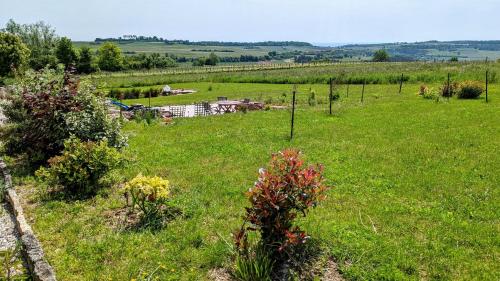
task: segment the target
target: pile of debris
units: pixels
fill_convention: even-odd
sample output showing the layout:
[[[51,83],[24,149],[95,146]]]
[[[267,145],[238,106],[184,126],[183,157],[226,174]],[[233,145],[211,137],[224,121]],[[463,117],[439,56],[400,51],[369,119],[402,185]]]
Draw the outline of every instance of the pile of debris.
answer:
[[[163,89],[162,94],[167,96],[174,95],[189,94],[196,93],[196,91],[191,89],[173,89],[168,85],[166,85]]]

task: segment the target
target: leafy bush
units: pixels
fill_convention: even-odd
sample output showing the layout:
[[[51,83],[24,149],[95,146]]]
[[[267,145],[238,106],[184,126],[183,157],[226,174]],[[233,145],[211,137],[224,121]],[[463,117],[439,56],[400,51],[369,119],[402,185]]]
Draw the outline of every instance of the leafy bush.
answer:
[[[460,84],[460,87],[457,94],[457,97],[461,99],[471,99],[478,98],[484,91],[483,85],[481,82],[475,81],[465,81]]]
[[[156,176],[154,177],[147,177],[140,174],[127,183],[123,189],[124,194],[130,195],[132,200],[131,207],[133,209],[137,208],[141,213],[143,219],[152,221],[153,222],[157,222],[159,217],[161,219],[162,212],[162,208],[166,208],[166,204],[170,197],[170,190],[169,181]]]
[[[119,120],[109,117],[107,107],[103,96],[96,92],[94,87],[84,83],[80,84],[78,80],[68,73],[63,76],[51,70],[45,70],[38,72],[28,72],[24,78],[17,83],[8,98],[9,102],[2,105],[7,121],[7,128],[3,136],[6,152],[11,155],[27,154],[32,163],[40,163],[60,153],[64,146],[64,141],[73,135],[84,141],[98,141],[106,139],[109,145],[118,148],[126,146],[126,138],[120,133],[121,125]]]
[[[267,250],[271,257],[276,260],[282,260],[293,247],[305,243],[307,239],[306,234],[293,224],[294,219],[300,214],[306,215],[309,208],[317,205],[325,196],[326,188],[322,174],[323,166],[311,166],[305,167],[299,151],[289,149],[282,152],[274,154],[267,169],[261,169],[259,178],[254,187],[247,193],[251,206],[246,209],[245,223],[235,236],[235,243],[238,250],[245,251],[247,238],[247,231],[259,231],[262,244]],[[251,225],[246,226],[247,222]]]
[[[440,93],[436,89],[427,87],[426,85],[421,85],[420,88],[418,95],[426,99],[432,99],[438,101],[440,97]]]
[[[106,140],[95,142],[89,141],[83,142],[74,136],[64,142],[64,148],[62,155],[53,157],[48,160],[49,168],[43,167],[36,171],[36,176],[40,179],[45,181],[52,186],[62,186],[67,193],[74,195],[82,195],[95,193],[101,185],[101,179],[105,176],[112,170],[120,166],[123,159],[117,150],[109,146]]]
[[[310,89],[308,98],[308,102],[309,106],[316,106],[317,102],[316,101],[316,95],[315,91]]]
[[[156,112],[151,110],[147,110],[145,109],[143,110],[139,110],[135,112],[134,111],[133,119],[138,123],[146,123],[144,124],[150,125],[157,121],[159,116],[161,116]]]
[[[12,74],[17,71],[22,69],[27,63],[30,52],[27,46],[23,43],[19,37],[13,34],[2,32],[0,32],[0,77]]]
[[[451,97],[455,96],[458,92],[460,88],[460,84],[458,82],[454,82],[449,85],[445,83],[441,89],[441,95],[444,97]]]
[[[124,91],[123,93],[124,99],[136,99],[140,98],[141,92],[139,89],[130,89],[132,90]]]
[[[149,88],[143,92],[144,98],[153,97],[157,97],[161,94],[162,90],[162,89]]]
[[[111,89],[108,93],[108,97],[115,99],[122,99],[123,97],[122,98],[123,93],[119,90],[115,89]]]

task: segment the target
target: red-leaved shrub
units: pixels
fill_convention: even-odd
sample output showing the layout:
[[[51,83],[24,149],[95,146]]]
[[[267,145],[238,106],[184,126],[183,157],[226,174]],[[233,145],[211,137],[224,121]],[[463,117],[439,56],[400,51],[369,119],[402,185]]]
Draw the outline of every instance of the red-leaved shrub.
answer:
[[[243,250],[247,245],[247,231],[256,231],[260,233],[262,245],[269,250],[271,255],[278,257],[287,252],[291,247],[305,243],[307,238],[306,234],[293,224],[294,219],[300,214],[305,216],[309,208],[316,206],[319,201],[324,199],[326,188],[323,176],[323,169],[322,165],[312,166],[305,166],[299,151],[289,149],[273,155],[268,167],[259,171],[259,178],[254,187],[247,192],[251,207],[246,208],[245,225],[235,234],[235,244],[238,249]]]

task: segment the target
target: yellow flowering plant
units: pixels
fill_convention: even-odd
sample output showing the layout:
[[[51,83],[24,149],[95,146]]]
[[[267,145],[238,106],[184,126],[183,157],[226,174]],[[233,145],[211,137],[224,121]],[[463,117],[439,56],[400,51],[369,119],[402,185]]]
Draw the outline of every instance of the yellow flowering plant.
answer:
[[[157,176],[151,177],[147,177],[140,174],[133,179],[126,183],[123,189],[123,193],[130,195],[132,201],[131,208],[138,208],[143,214],[143,216],[147,218],[156,217],[161,213],[162,208],[166,203],[170,197],[170,188],[169,181]]]

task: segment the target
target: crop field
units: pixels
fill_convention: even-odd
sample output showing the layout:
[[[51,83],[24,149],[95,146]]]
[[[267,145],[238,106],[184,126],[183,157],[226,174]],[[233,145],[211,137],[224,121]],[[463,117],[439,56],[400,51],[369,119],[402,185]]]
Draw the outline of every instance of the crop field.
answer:
[[[337,88],[341,98],[333,103],[333,116],[327,115],[328,85],[311,83],[299,85],[294,140],[289,140],[290,110],[272,110],[204,117],[175,119],[173,124],[128,122],[124,128],[130,139],[125,154],[132,160],[115,176],[121,181],[129,180],[139,173],[167,177],[173,186],[173,204],[181,209],[182,214],[159,231],[127,229],[121,217],[125,200],[117,187],[104,190],[94,198],[75,201],[47,199],[42,190],[30,188],[35,184],[31,177],[17,177],[19,192],[23,194],[25,210],[59,280],[143,280],[147,278],[162,280],[208,280],[211,269],[231,266],[231,233],[241,225],[244,210],[249,204],[244,194],[257,180],[259,168],[265,165],[272,153],[290,147],[299,148],[310,163],[323,163],[330,187],[326,199],[304,219],[299,219],[299,224],[321,247],[323,256],[334,258],[346,280],[496,280],[500,271],[499,262],[500,245],[498,223],[499,209],[500,156],[496,151],[500,144],[500,89],[497,84],[491,86],[489,104],[482,98],[474,100],[443,99],[438,102],[417,97],[419,83],[406,84],[400,96],[396,84],[368,85],[361,104],[361,85],[351,85],[348,97],[345,85]],[[176,88],[194,88],[200,92],[190,95],[152,98],[152,105],[184,104],[226,96],[231,99],[246,97],[275,104],[290,104],[292,85],[280,84],[193,82],[172,84]],[[309,89],[316,91],[317,106],[308,105]],[[434,74],[440,80],[447,68]],[[147,99],[126,101],[147,104]]]
[[[281,52],[317,50],[321,48],[315,47],[281,46],[261,46],[249,48],[242,47],[222,46],[207,46],[189,45],[177,44],[171,45],[160,42],[133,42],[129,43],[122,43],[118,45],[123,52],[141,54],[158,53],[162,54],[166,53],[177,56],[190,58],[194,57],[207,56],[212,52],[221,57],[240,57],[241,55],[264,56],[273,51]],[[94,51],[99,48],[100,44],[89,42],[75,42],[76,47],[88,46]]]
[[[195,82],[219,82],[289,84],[326,84],[331,77],[342,83],[360,84],[364,81],[368,84],[398,84],[403,73],[405,83],[435,83],[440,84],[445,82],[449,72],[452,80],[484,80],[486,70],[490,71],[490,82],[495,83],[499,82],[500,63],[482,63],[476,62],[455,64],[451,63],[423,63],[344,63],[324,65],[280,69],[262,70],[256,68],[251,71],[234,70],[230,68],[220,69],[212,73],[208,67],[204,73],[198,69],[195,73],[186,72],[172,73],[150,72],[136,72],[125,75],[92,75],[86,76],[102,88],[124,88],[161,85],[172,83]]]

